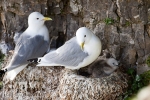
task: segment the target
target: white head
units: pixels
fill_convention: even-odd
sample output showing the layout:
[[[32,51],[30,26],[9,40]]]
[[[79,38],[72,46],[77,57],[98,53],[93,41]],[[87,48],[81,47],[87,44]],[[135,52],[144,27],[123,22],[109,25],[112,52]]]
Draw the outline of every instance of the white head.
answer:
[[[31,13],[28,17],[28,23],[29,27],[39,27],[45,24],[43,23],[47,20],[53,20],[51,18],[45,17],[40,13],[38,12],[35,12]]]
[[[84,49],[84,44],[88,43],[90,40],[93,34],[89,29],[85,27],[83,27],[79,28],[76,32],[76,36],[78,44],[80,45],[82,50]]]
[[[107,63],[109,65],[115,69],[116,68],[118,68],[118,64],[119,65],[117,61],[118,60],[116,60],[113,58],[108,58]]]

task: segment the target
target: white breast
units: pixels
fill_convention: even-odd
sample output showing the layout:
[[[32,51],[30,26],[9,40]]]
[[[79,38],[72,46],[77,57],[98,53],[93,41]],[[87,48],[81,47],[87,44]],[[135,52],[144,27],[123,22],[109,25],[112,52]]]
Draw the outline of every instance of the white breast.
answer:
[[[97,59],[101,52],[101,47],[102,49],[101,42],[97,36],[93,35],[92,38],[94,39],[90,39],[92,40],[86,45],[84,45],[84,49],[85,49],[87,53],[88,51],[89,56],[82,61],[84,62],[80,63],[76,68],[78,68],[76,69],[84,67],[90,64]]]
[[[38,28],[34,27],[36,28],[32,28],[28,27],[25,32],[25,34],[27,34],[33,37],[37,35],[39,35],[44,36],[44,40],[49,41],[49,33],[47,28],[44,24],[42,27]]]

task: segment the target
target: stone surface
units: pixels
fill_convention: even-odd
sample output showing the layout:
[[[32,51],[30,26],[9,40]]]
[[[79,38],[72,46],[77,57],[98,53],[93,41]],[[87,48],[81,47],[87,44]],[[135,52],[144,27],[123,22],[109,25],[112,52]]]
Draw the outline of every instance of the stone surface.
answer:
[[[77,29],[82,26],[85,26],[89,28],[101,39],[103,47],[102,48],[103,50],[107,49],[110,54],[118,60],[123,66],[122,67],[126,68],[135,67],[139,73],[149,69],[145,62],[149,55],[150,57],[150,1],[148,0],[101,0],[100,4],[98,0],[0,0],[0,49],[3,53],[7,54],[9,50],[13,50],[15,46],[16,37],[14,41],[14,36],[24,31],[27,27],[27,18],[30,13],[34,11],[39,11],[45,16],[51,17],[54,21],[45,22],[48,28],[50,33],[50,38],[54,36],[58,36],[59,37],[53,41],[52,47],[56,48],[60,46],[67,40],[74,36]],[[25,90],[16,90],[21,88],[19,84],[23,84],[28,85],[30,82],[30,76],[26,80],[25,74],[25,72],[34,73],[35,70],[42,74],[36,76],[39,77],[43,77],[45,84],[49,84],[50,87],[46,89],[51,89],[50,84],[53,85],[47,75],[43,76],[43,71],[46,69],[45,73],[50,73],[47,71],[52,70],[52,72],[59,72],[61,68],[36,68],[36,69],[28,67],[29,68],[24,69],[22,73],[17,76],[18,80],[16,79],[13,84],[9,83],[5,88],[6,91],[10,90],[9,85],[12,91],[7,94],[12,96],[13,91],[19,91],[20,95],[24,95]],[[43,94],[39,93],[38,89],[32,89],[29,85],[29,90],[34,91],[33,96],[37,95],[39,96],[44,95],[48,97],[51,95],[51,90],[49,90],[49,93]],[[35,87],[41,86],[42,82],[38,82],[32,77],[34,84],[35,82]],[[109,25],[104,21],[109,18],[109,19],[113,19],[113,23]],[[25,94],[27,97],[25,98],[31,98],[31,94]],[[59,81],[59,73],[57,79]],[[21,79],[25,79],[23,83]],[[41,92],[43,90],[40,88]],[[46,85],[43,89],[45,89]],[[3,92],[4,94],[7,92]]]
[[[83,76],[77,75],[77,72],[75,71],[68,70],[61,67],[33,67],[29,66],[22,72],[19,75],[13,82],[6,83],[0,93],[1,98],[5,100],[11,99],[14,100],[42,100],[78,100],[87,99],[94,100],[105,99],[110,100],[108,99],[115,100],[120,97],[124,93],[128,86],[127,81],[128,83],[128,79],[126,75],[118,70],[109,76],[108,77],[100,78],[88,78]]]
[[[41,67],[37,68],[29,66],[25,70],[18,75],[21,77],[17,77],[13,82],[4,83],[5,85],[4,84],[3,88],[0,93],[1,99],[8,100],[9,100],[10,97],[13,100],[43,100],[47,99],[51,100],[53,96],[52,95],[58,94],[54,92],[57,88],[59,84],[59,76],[61,72],[62,68],[59,67],[55,68],[45,67]]]

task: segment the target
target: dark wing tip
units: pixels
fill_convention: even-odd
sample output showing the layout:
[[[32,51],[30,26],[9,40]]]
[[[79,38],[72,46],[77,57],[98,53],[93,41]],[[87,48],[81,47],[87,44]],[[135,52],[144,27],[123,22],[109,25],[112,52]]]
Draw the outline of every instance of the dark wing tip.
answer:
[[[2,76],[6,73],[7,69],[5,70],[0,70],[0,77],[4,77]]]
[[[27,60],[29,62],[33,63],[37,63],[38,62],[38,58],[35,58]]]

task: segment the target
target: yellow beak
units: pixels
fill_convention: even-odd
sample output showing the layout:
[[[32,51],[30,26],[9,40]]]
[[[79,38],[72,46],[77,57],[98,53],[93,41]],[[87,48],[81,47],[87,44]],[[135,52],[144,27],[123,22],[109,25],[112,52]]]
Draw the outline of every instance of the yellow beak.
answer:
[[[81,50],[84,50],[84,42],[80,44]]]
[[[43,20],[45,21],[52,20],[52,19],[48,17],[44,17]]]

